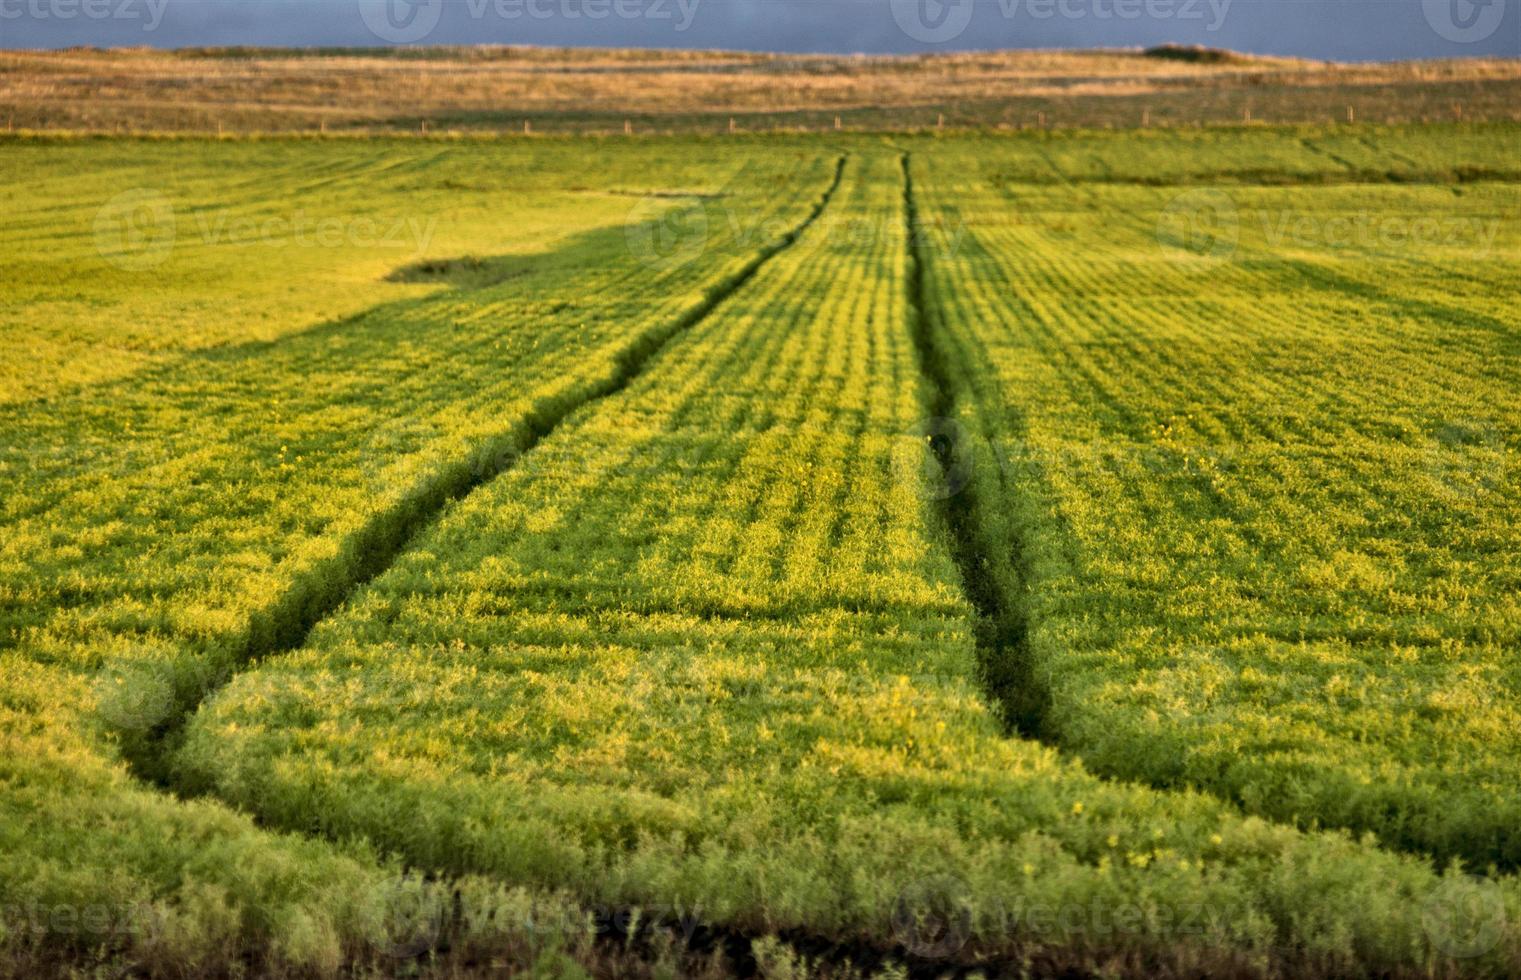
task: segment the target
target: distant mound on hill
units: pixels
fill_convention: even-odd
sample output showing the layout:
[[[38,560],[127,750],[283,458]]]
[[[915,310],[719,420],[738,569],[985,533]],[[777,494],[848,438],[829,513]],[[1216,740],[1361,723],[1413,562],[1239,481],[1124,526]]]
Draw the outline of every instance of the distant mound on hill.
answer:
[[[1185,45],[1170,43],[1145,49],[1143,53],[1146,57],[1202,64],[1222,64],[1243,63],[1253,60],[1247,56],[1229,50],[1198,45]]]

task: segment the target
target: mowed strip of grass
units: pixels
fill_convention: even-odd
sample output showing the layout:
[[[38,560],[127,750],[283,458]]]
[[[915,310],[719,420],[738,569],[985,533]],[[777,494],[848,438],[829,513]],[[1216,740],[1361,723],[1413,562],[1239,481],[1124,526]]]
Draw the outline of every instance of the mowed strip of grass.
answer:
[[[1059,189],[1007,181],[1005,174],[1039,164],[1010,144],[1010,159],[940,150],[917,155],[934,332],[954,382],[984,570],[1027,638],[1012,650],[1050,700],[1038,729],[1107,775],[1208,790],[1272,819],[1374,833],[1383,844],[1483,871],[1521,864],[1521,748],[1514,650],[1521,641],[1521,493],[1517,493],[1518,389],[1521,188],[1508,184],[1251,188],[1126,188],[1079,182]],[[1409,146],[1393,137],[1382,151],[1398,158]]]
[[[0,878],[5,947],[15,964],[64,955],[115,957],[144,968],[204,972],[245,963],[328,969],[385,941],[388,870],[362,848],[334,848],[261,831],[213,803],[186,804],[147,790],[123,771],[123,756],[153,777],[160,743],[187,710],[248,658],[298,641],[313,618],[384,563],[409,533],[449,498],[506,467],[566,411],[625,382],[651,350],[699,317],[808,219],[837,176],[835,156],[760,151],[714,173],[744,172],[743,179],[701,187],[708,197],[630,203],[633,222],[586,234],[521,278],[471,277],[457,289],[376,308],[359,317],[278,340],[188,356],[156,370],[41,402],[0,407],[6,434],[0,552],[0,818],[8,858]],[[614,191],[648,179],[632,165],[584,178]],[[189,143],[179,146],[194,161],[220,147]],[[502,166],[539,167],[532,153]],[[796,193],[770,194],[778,182]]]
[[[902,169],[896,151],[853,156],[837,198],[803,236],[695,329],[671,344],[626,392],[586,407],[507,472],[468,497],[297,649],[242,674],[198,711],[175,758],[177,786],[219,796],[272,825],[346,839],[357,835],[425,870],[567,889],[585,901],[685,909],[718,928],[793,934],[951,963],[1176,973],[1504,973],[1521,962],[1515,936],[1456,966],[1447,924],[1426,928],[1431,907],[1463,882],[1436,876],[1427,863],[1329,833],[1307,833],[1246,817],[1209,796],[1102,781],[1043,745],[1007,736],[982,691],[974,625],[940,514],[945,475],[935,464],[925,420],[936,402],[916,339],[915,288]],[[1520,895],[1510,882],[1495,892],[1514,915]]]

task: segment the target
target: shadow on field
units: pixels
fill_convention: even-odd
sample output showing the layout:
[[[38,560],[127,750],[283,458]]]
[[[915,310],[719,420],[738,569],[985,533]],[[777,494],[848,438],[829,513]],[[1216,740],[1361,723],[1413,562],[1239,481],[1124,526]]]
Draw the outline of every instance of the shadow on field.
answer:
[[[444,283],[454,288],[465,289],[486,288],[529,275],[535,268],[535,258],[515,255],[492,257],[465,256],[447,259],[425,259],[397,268],[385,277],[385,281],[397,283]]]
[[[539,310],[547,316],[565,304],[565,271],[630,261],[622,223],[567,237],[545,252],[470,260],[452,288],[383,302],[339,319],[318,322],[279,337],[189,351],[138,372],[0,406],[0,427],[7,435],[0,463],[14,462],[6,478],[8,521],[19,522],[91,505],[84,498],[103,485],[163,494],[165,484],[179,485],[164,519],[180,522],[206,505],[207,488],[237,480],[257,460],[273,459],[288,439],[322,440],[324,453],[355,455],[373,448],[369,429],[427,417],[487,396],[513,358],[512,349],[497,354],[491,342],[516,335],[527,348],[535,347]],[[101,576],[132,579],[133,546],[95,548],[33,569],[34,592],[0,594],[0,650],[13,649],[27,631],[47,629],[54,611],[91,602],[120,601],[120,596],[80,592],[75,583],[88,567]],[[354,429],[354,406],[382,407],[366,432]],[[333,470],[335,485],[354,479],[348,471]],[[334,425],[350,429],[350,434],[327,439]],[[489,321],[497,310],[505,314],[495,331]],[[150,618],[141,629],[163,627]]]
[[[562,274],[603,267],[629,258],[627,227],[621,223],[566,236],[552,249],[534,253],[421,259],[399,266],[377,281],[384,284],[417,284],[440,283],[452,287],[447,291],[381,303],[337,320],[319,322],[307,328],[268,340],[257,340],[190,352],[183,360],[165,366],[162,373],[172,373],[180,363],[211,360],[235,361],[249,354],[265,358],[273,349],[288,348],[295,350],[310,342],[326,343],[339,333],[359,343],[371,337],[377,341],[376,355],[383,352],[397,322],[404,319],[414,332],[420,320],[429,325],[448,325],[428,315],[435,307],[467,312],[471,305],[497,304],[519,299],[524,307],[559,301],[565,294]],[[349,350],[347,357],[365,357],[364,350]],[[494,291],[511,282],[513,288]]]

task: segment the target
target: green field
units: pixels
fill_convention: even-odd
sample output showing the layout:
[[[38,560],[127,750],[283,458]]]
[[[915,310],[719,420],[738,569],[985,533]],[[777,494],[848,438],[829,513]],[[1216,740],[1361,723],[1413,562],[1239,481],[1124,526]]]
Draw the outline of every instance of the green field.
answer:
[[[1506,976],[1521,973],[1521,304],[1521,126],[1502,124],[650,139],[146,139],[21,136],[0,140],[12,182],[0,218],[0,849],[0,975],[701,975]]]

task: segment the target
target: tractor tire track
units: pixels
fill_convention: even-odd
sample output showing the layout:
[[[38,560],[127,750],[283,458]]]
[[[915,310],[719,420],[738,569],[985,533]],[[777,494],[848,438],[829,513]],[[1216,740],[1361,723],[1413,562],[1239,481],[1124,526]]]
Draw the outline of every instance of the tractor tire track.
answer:
[[[1009,729],[1025,737],[1042,739],[1049,696],[1036,679],[1029,647],[1028,619],[1024,610],[1010,600],[984,552],[985,544],[978,529],[988,502],[982,499],[987,460],[958,420],[957,385],[953,369],[956,359],[944,331],[936,329],[923,275],[928,263],[914,191],[910,153],[901,156],[908,255],[908,309],[932,415],[942,422],[929,441],[942,473],[952,480],[945,503],[945,518],[950,532],[952,555],[975,613],[975,644],[981,680]]]
[[[602,373],[575,378],[535,401],[527,412],[487,444],[456,460],[390,509],[380,511],[341,541],[333,557],[307,568],[280,594],[252,614],[243,642],[228,654],[232,667],[212,667],[185,698],[183,694],[165,721],[142,733],[121,733],[121,753],[133,775],[166,791],[174,791],[176,780],[169,761],[189,721],[201,704],[252,662],[300,648],[318,624],[345,604],[351,596],[388,569],[447,508],[505,472],[577,410],[623,391],[672,340],[702,322],[751,280],[774,257],[791,247],[828,207],[843,180],[847,155],[836,157],[832,179],[803,220],[777,238],[759,248],[741,267],[709,288],[698,303],[661,330],[650,331],[615,353]]]

